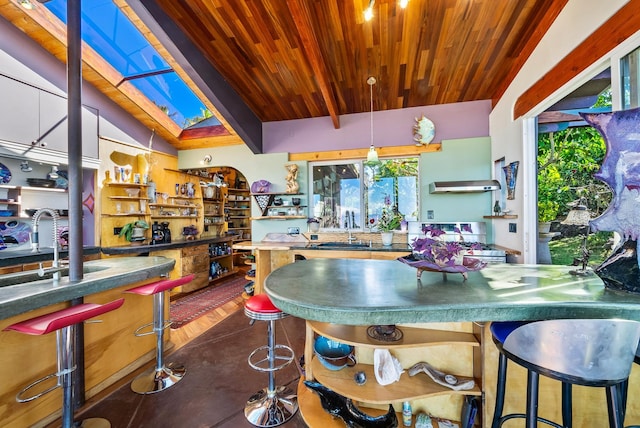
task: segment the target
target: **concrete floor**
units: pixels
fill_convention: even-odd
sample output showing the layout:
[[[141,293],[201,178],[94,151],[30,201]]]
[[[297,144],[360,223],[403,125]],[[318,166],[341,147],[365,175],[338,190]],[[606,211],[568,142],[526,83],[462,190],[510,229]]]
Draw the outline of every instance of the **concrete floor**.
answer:
[[[253,326],[249,326],[249,320],[240,309],[203,334],[166,357],[165,363],[175,362],[184,364],[187,370],[185,377],[171,388],[155,394],[141,395],[132,392],[128,383],[104,397],[85,411],[78,414],[76,419],[91,417],[102,417],[110,420],[112,428],[157,428],[172,427],[189,428],[212,427],[232,428],[253,427],[244,417],[244,404],[252,394],[267,386],[268,380],[267,374],[255,371],[246,363],[250,351],[267,343],[266,322],[256,321]],[[276,321],[276,342],[291,346],[298,360],[303,353],[305,332],[303,320],[291,317]],[[295,391],[301,374],[297,361],[276,373],[276,385],[288,385]],[[299,412],[291,420],[281,426],[287,428],[307,427]]]

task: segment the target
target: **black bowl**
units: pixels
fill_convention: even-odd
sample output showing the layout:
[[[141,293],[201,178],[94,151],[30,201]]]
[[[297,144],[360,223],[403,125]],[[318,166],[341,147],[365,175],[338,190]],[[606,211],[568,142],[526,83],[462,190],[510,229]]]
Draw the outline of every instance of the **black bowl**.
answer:
[[[40,187],[51,188],[55,186],[56,182],[55,180],[45,179],[32,178],[28,178],[27,181],[28,184],[33,187]]]

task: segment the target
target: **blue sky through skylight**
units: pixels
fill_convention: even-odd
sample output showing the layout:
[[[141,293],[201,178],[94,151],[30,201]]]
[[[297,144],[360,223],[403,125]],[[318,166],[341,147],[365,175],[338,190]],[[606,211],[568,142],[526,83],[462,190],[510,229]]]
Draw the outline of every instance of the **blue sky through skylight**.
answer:
[[[111,0],[82,0],[82,19],[81,30],[83,40],[99,54],[146,96],[159,106],[167,107],[169,116],[181,127],[185,128],[185,119],[200,116],[206,108],[182,80]],[[66,23],[67,0],[51,0],[44,5],[62,21]],[[150,76],[140,77],[134,76],[149,73],[161,73]]]

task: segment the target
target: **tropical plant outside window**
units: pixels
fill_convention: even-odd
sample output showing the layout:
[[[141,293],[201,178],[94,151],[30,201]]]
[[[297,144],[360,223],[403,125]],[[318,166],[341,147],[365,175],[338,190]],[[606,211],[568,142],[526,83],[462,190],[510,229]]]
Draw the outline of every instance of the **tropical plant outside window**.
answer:
[[[588,126],[580,126],[552,132],[539,134],[537,159],[538,173],[538,218],[539,222],[563,221],[571,209],[579,205],[585,206],[593,218],[600,215],[609,205],[611,198],[611,191],[606,184],[594,178],[593,174],[599,169],[606,152],[604,140],[595,128]],[[571,264],[573,260],[580,252],[586,228],[582,228],[578,236],[568,236],[568,230],[564,231],[559,237],[549,243],[552,263],[564,265]],[[588,248],[591,255],[590,264],[596,265],[605,258],[610,247],[608,241],[612,233],[606,232],[600,232],[588,236]],[[593,107],[611,106],[611,92],[607,90],[600,95],[597,102]]]
[[[407,221],[416,220],[419,211],[418,158],[382,159],[377,165],[365,165],[365,162],[359,160],[339,162],[320,162],[310,163],[310,216],[319,219],[321,228],[328,229],[362,229],[374,227],[381,216],[385,201],[389,201],[394,210],[400,213]]]

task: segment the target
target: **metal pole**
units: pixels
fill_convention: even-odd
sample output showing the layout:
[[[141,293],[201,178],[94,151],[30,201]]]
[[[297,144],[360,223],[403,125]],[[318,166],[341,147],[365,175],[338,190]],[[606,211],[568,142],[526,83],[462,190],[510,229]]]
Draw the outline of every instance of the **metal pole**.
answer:
[[[81,51],[81,0],[67,0],[67,86],[68,104],[67,108],[68,128],[68,161],[69,185],[68,189],[69,211],[69,278],[71,282],[77,282],[83,279],[83,257],[82,196],[83,184],[82,161],[82,125],[81,116],[82,112],[81,95],[82,74]],[[83,327],[80,323],[75,330],[74,360],[78,368],[74,373],[75,378],[73,385],[74,409],[83,405],[85,401],[84,354],[84,336]],[[70,302],[74,305],[82,303],[82,297]]]

